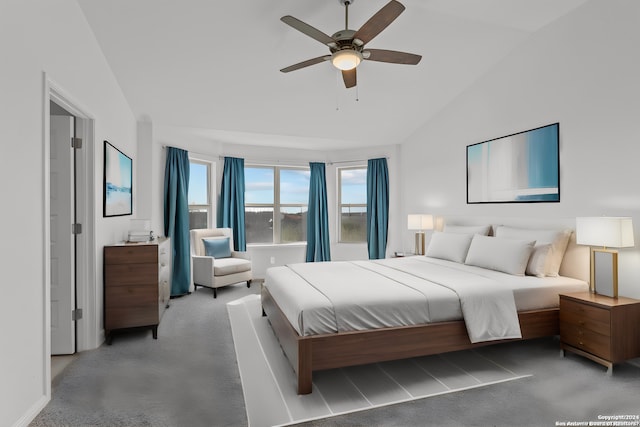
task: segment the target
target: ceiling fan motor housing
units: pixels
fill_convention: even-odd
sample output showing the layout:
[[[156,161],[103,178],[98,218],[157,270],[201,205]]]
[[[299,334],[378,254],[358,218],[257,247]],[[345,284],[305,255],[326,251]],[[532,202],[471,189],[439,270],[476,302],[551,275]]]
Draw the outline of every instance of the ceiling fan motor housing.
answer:
[[[332,37],[335,41],[335,47],[329,46],[332,53],[341,50],[348,49],[355,50],[359,52],[362,50],[363,44],[359,39],[354,39],[353,37],[356,32],[353,30],[345,29],[347,30],[341,30],[333,34]]]

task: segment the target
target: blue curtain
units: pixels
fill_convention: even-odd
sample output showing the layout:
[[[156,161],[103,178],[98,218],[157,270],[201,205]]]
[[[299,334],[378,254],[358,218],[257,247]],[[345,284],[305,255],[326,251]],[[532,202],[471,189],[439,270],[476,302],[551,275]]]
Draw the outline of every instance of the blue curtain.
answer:
[[[368,159],[367,178],[367,242],[369,259],[383,259],[386,255],[386,251],[388,228],[389,196],[389,187],[388,170],[386,158]]]
[[[307,244],[306,261],[311,262],[330,261],[330,248],[326,183],[325,164],[312,162],[310,165],[310,179],[309,196],[307,220]]]
[[[188,294],[191,280],[190,260],[188,192],[190,170],[188,152],[184,150],[171,147],[167,147],[164,187],[164,235],[171,238],[172,253],[172,281],[171,296],[178,296]]]
[[[220,211],[218,217],[218,227],[231,228],[233,234],[234,250],[239,251],[246,251],[245,216],[245,189],[244,166],[244,159],[240,158],[225,157],[221,192]]]

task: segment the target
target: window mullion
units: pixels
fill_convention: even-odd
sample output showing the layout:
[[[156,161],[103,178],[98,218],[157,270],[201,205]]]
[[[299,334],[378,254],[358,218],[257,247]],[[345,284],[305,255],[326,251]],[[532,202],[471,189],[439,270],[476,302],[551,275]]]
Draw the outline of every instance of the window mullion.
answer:
[[[273,234],[274,232],[273,239],[274,243],[278,244],[281,243],[281,225],[280,202],[280,167],[274,167],[274,203]]]

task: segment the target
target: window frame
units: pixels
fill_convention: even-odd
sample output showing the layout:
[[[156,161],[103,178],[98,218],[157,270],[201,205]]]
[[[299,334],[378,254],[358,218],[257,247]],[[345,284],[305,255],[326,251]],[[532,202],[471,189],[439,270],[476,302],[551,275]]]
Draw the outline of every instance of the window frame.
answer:
[[[363,207],[366,215],[367,210],[367,203],[362,204],[342,203],[342,172],[349,170],[364,170],[366,175],[368,167],[367,165],[353,165],[349,166],[341,167],[336,168],[337,172],[337,221],[338,243],[343,244],[361,244],[367,242],[365,233],[364,240],[360,241],[344,241],[342,235],[342,211],[343,207]],[[365,201],[366,199],[366,185],[365,187]]]
[[[199,204],[192,204],[188,202],[188,210],[191,214],[192,208],[200,210],[206,209],[207,213],[207,223],[206,228],[213,228],[215,212],[215,207],[213,202],[216,198],[212,196],[212,190],[215,186],[213,180],[213,173],[214,163],[211,161],[198,158],[190,157],[189,162],[190,164],[194,163],[206,166],[207,168],[207,187],[206,191],[207,197],[207,205]],[[191,224],[189,224],[190,230],[191,228]]]
[[[272,224],[272,242],[268,243],[253,242],[247,242],[248,245],[288,245],[293,244],[306,243],[306,240],[291,242],[281,242],[281,220],[276,220],[276,215],[280,214],[282,208],[295,208],[300,207],[302,211],[305,207],[308,213],[308,196],[307,203],[303,204],[287,203],[281,203],[280,190],[280,170],[291,170],[310,171],[310,166],[276,165],[254,164],[245,164],[245,171],[247,168],[264,169],[273,169],[273,198],[274,204],[262,203],[247,203],[245,198],[245,217],[247,208],[271,208],[273,213]]]

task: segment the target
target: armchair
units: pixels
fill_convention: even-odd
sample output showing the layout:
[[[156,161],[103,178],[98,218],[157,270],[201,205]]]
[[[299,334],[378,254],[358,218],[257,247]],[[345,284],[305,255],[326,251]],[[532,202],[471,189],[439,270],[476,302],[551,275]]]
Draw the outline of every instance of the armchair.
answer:
[[[230,228],[219,228],[215,229],[195,229],[190,231],[190,241],[193,272],[194,292],[198,286],[212,288],[214,298],[217,298],[217,288],[246,281],[249,288],[252,280],[252,264],[249,255],[245,252],[233,251],[233,236]]]

